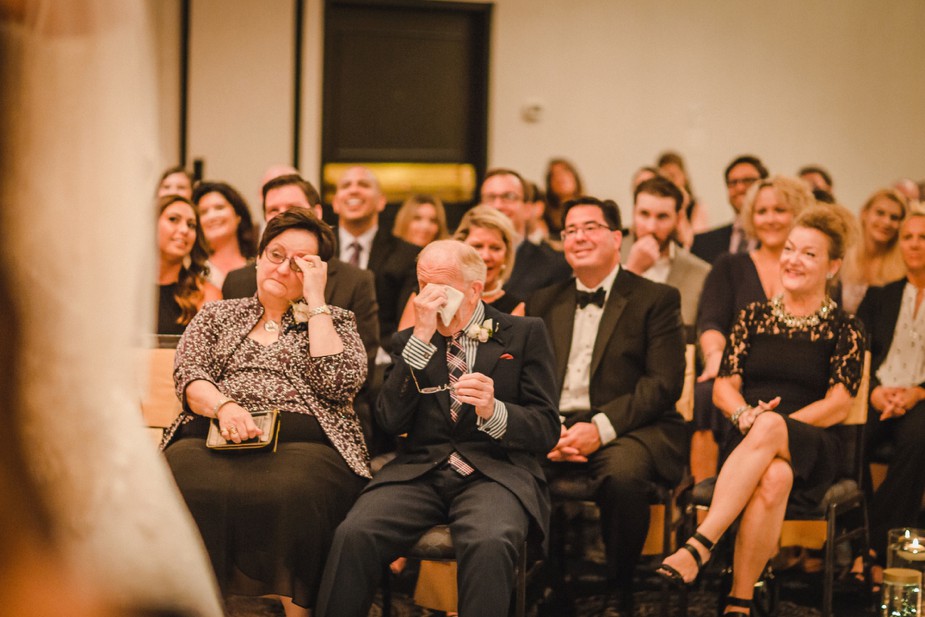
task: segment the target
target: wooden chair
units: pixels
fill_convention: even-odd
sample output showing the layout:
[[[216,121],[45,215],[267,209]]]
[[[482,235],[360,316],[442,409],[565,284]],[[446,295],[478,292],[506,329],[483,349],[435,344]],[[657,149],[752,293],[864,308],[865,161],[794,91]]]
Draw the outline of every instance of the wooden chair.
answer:
[[[831,617],[835,572],[835,548],[837,544],[857,539],[862,539],[862,554],[868,554],[869,545],[867,511],[862,481],[865,461],[864,454],[864,429],[867,419],[869,392],[870,352],[865,352],[861,385],[847,416],[840,425],[851,432],[850,449],[847,458],[850,473],[835,482],[827,491],[820,506],[818,516],[804,519],[784,519],[779,546],[800,546],[815,550],[824,549],[824,580],[822,592],[822,617]],[[765,580],[759,581],[757,588],[765,591],[767,597],[756,603],[754,614],[775,614],[777,593],[773,588],[773,573],[767,572],[770,576]],[[709,508],[715,483],[714,477],[697,484],[694,490],[694,502],[697,508]],[[846,523],[844,515],[849,512],[858,512],[861,524]]]
[[[150,348],[139,349],[138,360],[141,374],[146,376],[146,387],[140,402],[140,406],[145,425],[153,441],[158,444],[163,436],[163,432],[183,410],[175,392],[173,374],[175,349],[180,337],[167,335],[159,335]]]

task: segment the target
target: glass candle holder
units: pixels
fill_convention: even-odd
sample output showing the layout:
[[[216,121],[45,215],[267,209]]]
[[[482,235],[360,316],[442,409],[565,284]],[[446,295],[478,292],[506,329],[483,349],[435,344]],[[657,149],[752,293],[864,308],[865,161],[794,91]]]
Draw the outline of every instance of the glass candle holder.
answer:
[[[882,617],[919,617],[921,613],[921,597],[922,573],[917,570],[905,568],[886,568],[884,572],[883,594],[880,613]]]
[[[925,530],[910,528],[891,529],[888,533],[888,544],[886,562],[888,568],[910,568],[925,573]]]

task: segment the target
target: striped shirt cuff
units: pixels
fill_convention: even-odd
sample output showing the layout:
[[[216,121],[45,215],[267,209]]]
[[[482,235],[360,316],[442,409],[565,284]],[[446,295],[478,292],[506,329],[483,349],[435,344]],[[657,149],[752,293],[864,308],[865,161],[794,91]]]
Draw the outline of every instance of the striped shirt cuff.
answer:
[[[423,370],[437,350],[437,347],[428,342],[424,342],[412,335],[407,342],[402,352],[402,356],[405,361],[412,369]]]
[[[493,414],[490,419],[485,420],[479,416],[477,419],[477,425],[478,429],[486,433],[491,437],[495,439],[500,440],[506,432],[507,426],[508,412],[504,403],[496,399],[495,401]]]
[[[601,444],[602,446],[616,439],[617,434],[608,417],[603,413],[596,413],[591,419],[592,423],[596,426],[599,432]]]

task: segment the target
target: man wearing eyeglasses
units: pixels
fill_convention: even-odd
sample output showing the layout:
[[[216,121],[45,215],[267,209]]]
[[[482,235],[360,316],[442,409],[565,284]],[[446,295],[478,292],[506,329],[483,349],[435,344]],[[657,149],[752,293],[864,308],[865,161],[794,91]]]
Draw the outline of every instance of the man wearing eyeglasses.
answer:
[[[542,317],[551,335],[557,364],[556,381],[559,391],[559,409],[563,422],[559,442],[548,454],[547,472],[551,481],[564,476],[585,475],[598,487],[596,495],[606,553],[610,607],[626,615],[632,615],[632,582],[634,567],[641,553],[649,525],[649,487],[651,482],[673,485],[679,481],[688,455],[688,436],[685,423],[674,407],[682,389],[685,363],[679,292],[673,287],[648,281],[620,266],[621,224],[618,206],[613,202],[584,197],[566,202],[562,235],[565,255],[575,274],[575,279],[538,291],[527,303],[527,314]]]
[[[415,326],[395,334],[391,363],[380,396],[375,418],[389,434],[407,434],[396,458],[382,468],[374,477],[335,534],[321,587],[317,611],[320,617],[366,617],[385,565],[407,552],[427,529],[438,524],[449,524],[459,569],[459,614],[483,617],[506,616],[514,585],[514,562],[527,537],[545,538],[551,507],[539,459],[556,443],[560,427],[555,402],[552,354],[542,320],[506,315],[480,301],[487,269],[476,251],[464,243],[446,240],[431,243],[421,251],[416,270],[421,291],[414,300]]]
[[[571,278],[571,271],[562,254],[554,249],[545,241],[536,244],[527,239],[529,233],[528,224],[532,217],[535,206],[527,184],[519,173],[509,169],[498,168],[487,171],[480,190],[481,203],[496,208],[511,220],[517,236],[517,245],[514,266],[509,279],[505,284],[505,289],[513,295],[526,298],[537,289]]]
[[[735,219],[732,223],[695,235],[691,253],[711,264],[724,252],[747,252],[755,247],[745,233],[739,217],[747,191],[757,181],[768,177],[768,171],[757,157],[750,155],[742,155],[733,160],[725,170],[725,180],[729,202],[735,213]]]

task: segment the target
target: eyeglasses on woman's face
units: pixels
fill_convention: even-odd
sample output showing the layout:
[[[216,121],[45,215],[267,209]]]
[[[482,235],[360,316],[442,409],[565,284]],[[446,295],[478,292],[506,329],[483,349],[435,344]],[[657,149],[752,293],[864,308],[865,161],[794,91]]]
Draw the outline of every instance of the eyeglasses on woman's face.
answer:
[[[277,265],[281,264],[288,259],[290,269],[294,272],[298,273],[302,271],[294,259],[296,258],[305,259],[309,254],[300,254],[289,256],[288,257],[282,248],[277,246],[272,246],[265,250],[264,255],[270,263]]]

